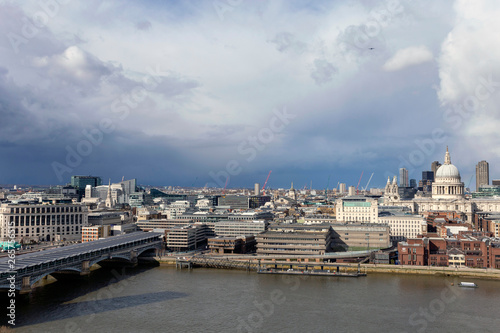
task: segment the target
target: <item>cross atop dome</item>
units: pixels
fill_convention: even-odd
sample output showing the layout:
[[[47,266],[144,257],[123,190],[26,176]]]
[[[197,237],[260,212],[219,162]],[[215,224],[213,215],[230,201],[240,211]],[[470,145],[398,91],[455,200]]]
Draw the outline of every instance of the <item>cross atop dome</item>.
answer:
[[[451,164],[451,160],[450,155],[448,150],[448,146],[447,146],[445,155],[445,159],[444,164],[447,165]]]

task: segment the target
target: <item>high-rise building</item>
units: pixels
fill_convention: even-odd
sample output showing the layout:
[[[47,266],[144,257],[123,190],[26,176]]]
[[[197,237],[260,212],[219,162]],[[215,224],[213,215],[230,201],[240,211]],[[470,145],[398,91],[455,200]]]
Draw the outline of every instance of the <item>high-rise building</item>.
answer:
[[[433,182],[434,181],[434,177],[435,173],[432,171],[422,171],[422,181],[429,181]]]
[[[434,177],[435,173],[432,171],[422,171],[422,179],[420,183],[419,181],[419,186],[423,192],[427,193],[432,191],[432,184],[434,181]]]
[[[87,185],[92,185],[90,186],[94,187],[102,185],[102,181],[100,177],[88,176],[71,176],[71,186],[72,186],[77,189],[78,199],[80,200],[85,194],[85,189]]]
[[[346,184],[344,183],[340,183],[339,186],[339,193],[345,193],[346,191]]]
[[[434,175],[436,175],[437,170],[441,165],[442,164],[438,161],[433,161],[431,165],[431,169]],[[433,180],[434,182],[434,179]]]
[[[479,191],[479,187],[483,185],[489,185],[489,163],[484,160],[479,162],[476,166],[476,192]]]
[[[415,188],[417,187],[417,183],[415,179],[410,179],[410,187]]]
[[[400,187],[407,187],[409,186],[408,171],[406,168],[400,168],[399,173],[400,171]]]
[[[255,196],[259,196],[260,194],[260,185],[259,183],[255,183],[254,186],[254,194]]]

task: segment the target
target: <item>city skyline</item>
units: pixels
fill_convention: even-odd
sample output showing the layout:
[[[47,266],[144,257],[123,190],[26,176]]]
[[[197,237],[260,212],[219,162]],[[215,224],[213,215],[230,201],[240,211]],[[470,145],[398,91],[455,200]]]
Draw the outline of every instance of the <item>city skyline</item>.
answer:
[[[272,169],[267,187],[310,187],[321,189],[334,188],[339,181],[355,187],[363,171],[360,188],[364,187],[373,172],[370,186],[379,188],[402,167],[408,169],[408,178],[419,180],[433,160],[441,161],[447,144],[467,186],[480,160],[489,161],[491,179],[499,178],[500,158],[495,143],[498,121],[495,107],[500,100],[500,68],[496,60],[500,50],[494,42],[499,6],[493,1],[466,3],[461,1],[433,2],[386,1],[375,4],[287,1],[230,2],[220,1],[153,2],[123,3],[118,1],[77,3],[53,2],[52,6],[33,1],[0,4],[0,99],[0,184],[68,184],[71,175],[98,175],[111,180],[137,178],[140,184],[224,187],[224,174],[232,175],[227,187],[252,187],[255,182],[262,184]]]

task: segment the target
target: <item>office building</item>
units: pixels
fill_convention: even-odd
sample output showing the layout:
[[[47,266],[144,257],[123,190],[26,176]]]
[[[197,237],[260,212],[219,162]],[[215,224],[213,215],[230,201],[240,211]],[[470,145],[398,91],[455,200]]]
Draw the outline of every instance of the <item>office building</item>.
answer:
[[[77,189],[78,197],[79,195],[79,201],[84,195],[85,197],[85,189],[87,185],[91,185],[92,187],[96,187],[102,185],[102,181],[100,177],[90,176],[71,176],[71,186]]]
[[[489,185],[489,163],[484,160],[479,162],[476,166],[476,192],[480,190],[478,189],[483,185]]]
[[[25,243],[33,241],[38,241],[81,240],[82,227],[88,226],[88,211],[86,205],[74,204],[69,200],[55,200],[50,203],[28,202],[8,202],[0,205],[0,240],[3,241],[10,239],[8,236],[10,228],[14,228],[15,240],[21,243]]]
[[[269,231],[256,235],[257,241],[257,255],[322,255],[330,251],[331,235],[332,229],[330,224],[318,225],[281,224],[272,226]]]
[[[431,165],[431,169],[434,175],[436,175],[437,171],[437,170],[441,165],[442,164],[438,161],[433,161]]]
[[[400,174],[400,187],[407,187],[409,186],[408,171],[406,168],[400,168],[399,172]]]

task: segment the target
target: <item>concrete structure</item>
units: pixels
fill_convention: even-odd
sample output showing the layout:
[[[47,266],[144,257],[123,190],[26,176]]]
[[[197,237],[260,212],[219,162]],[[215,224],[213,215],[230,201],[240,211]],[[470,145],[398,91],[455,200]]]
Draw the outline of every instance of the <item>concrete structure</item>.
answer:
[[[340,183],[339,186],[339,193],[345,193],[346,191],[346,184],[344,183]]]
[[[242,221],[226,220],[222,220],[215,224],[215,229],[214,231],[216,236],[220,236],[233,237],[245,235],[256,235],[266,231],[268,225],[268,221],[263,220],[251,221]]]
[[[88,211],[86,205],[74,204],[68,200],[62,201],[54,201],[50,203],[26,202],[9,202],[0,204],[0,241],[9,240],[9,229],[13,230],[15,240],[21,243],[33,241],[72,240],[81,240],[82,227],[88,225]]]
[[[484,185],[489,185],[489,165],[487,161],[484,160],[479,162],[476,166],[476,191],[479,191],[479,188]]]
[[[294,224],[281,224],[277,225],[269,226],[270,230],[266,232],[257,235],[257,255],[321,255],[330,250],[331,236],[332,229],[330,224],[316,225],[310,225],[310,226]]]
[[[245,235],[247,236],[225,237],[220,236],[213,238],[208,238],[208,247],[212,253],[225,254],[232,254],[237,253],[242,254],[254,252],[256,247],[256,241],[255,236],[251,235]]]
[[[200,223],[198,223],[170,229],[167,234],[167,240],[166,244],[168,248],[174,251],[184,251],[193,250],[197,248],[201,245],[205,243],[207,239],[208,229],[207,225]]]
[[[332,237],[331,246],[334,250],[341,251],[340,247],[346,250],[351,250],[375,248],[384,249],[391,246],[390,235],[390,229],[388,225],[382,224],[368,223],[360,224],[357,223],[353,224],[332,224]]]

